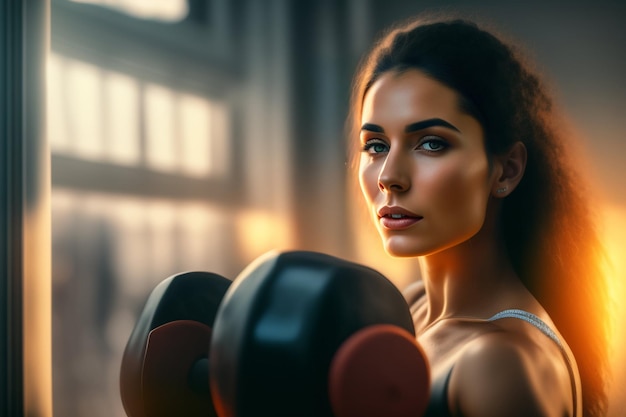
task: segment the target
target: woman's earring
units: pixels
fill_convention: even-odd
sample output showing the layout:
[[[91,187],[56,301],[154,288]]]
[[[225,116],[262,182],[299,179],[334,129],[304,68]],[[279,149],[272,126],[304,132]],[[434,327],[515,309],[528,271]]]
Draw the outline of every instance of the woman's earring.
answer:
[[[503,193],[507,191],[507,187],[505,186],[506,187],[498,188],[496,191],[496,193]]]

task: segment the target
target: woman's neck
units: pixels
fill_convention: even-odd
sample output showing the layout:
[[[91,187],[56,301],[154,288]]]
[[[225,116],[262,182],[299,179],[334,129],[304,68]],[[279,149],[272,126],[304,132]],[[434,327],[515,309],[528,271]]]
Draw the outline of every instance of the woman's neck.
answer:
[[[478,234],[464,243],[437,253],[421,257],[419,261],[422,278],[425,286],[428,303],[423,325],[428,325],[443,318],[454,317],[465,317],[486,318],[504,309],[514,307],[523,308],[531,303],[532,297],[518,277],[510,262],[503,243],[484,228]]]

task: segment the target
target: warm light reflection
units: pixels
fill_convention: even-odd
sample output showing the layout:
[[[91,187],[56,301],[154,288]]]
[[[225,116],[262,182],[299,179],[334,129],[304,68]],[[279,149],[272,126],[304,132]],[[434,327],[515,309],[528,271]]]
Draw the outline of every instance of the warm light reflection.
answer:
[[[291,229],[286,217],[276,215],[268,211],[254,210],[245,210],[238,213],[236,226],[237,234],[237,241],[240,242],[239,247],[242,259],[254,259],[267,252],[274,250],[287,250],[292,242],[290,233]]]

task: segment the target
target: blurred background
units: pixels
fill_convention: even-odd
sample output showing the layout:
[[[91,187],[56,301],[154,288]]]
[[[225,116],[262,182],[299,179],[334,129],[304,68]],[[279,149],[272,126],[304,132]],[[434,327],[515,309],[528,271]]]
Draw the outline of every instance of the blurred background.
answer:
[[[616,417],[626,408],[626,398],[620,394],[626,384],[625,325],[626,171],[624,165],[626,121],[626,25],[626,6],[618,1],[570,2],[517,1],[275,0],[52,0],[48,105],[49,135],[52,153],[53,303],[53,366],[55,415],[61,417],[124,417],[118,390],[119,367],[124,346],[145,300],[156,283],[177,272],[206,269],[233,278],[251,261],[270,249],[301,249],[321,251],[379,268],[401,288],[416,278],[413,261],[388,258],[362,211],[354,183],[349,181],[344,130],[352,75],[362,55],[387,25],[427,10],[451,11],[484,21],[521,43],[554,89],[555,96],[580,133],[585,168],[594,186],[598,222],[613,265],[608,266],[614,302],[615,332],[612,363],[615,372],[610,415]]]

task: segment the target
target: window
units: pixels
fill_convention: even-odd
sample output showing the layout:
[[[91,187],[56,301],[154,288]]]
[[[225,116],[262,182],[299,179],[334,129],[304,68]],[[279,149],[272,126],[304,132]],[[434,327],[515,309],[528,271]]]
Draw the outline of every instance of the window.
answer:
[[[146,169],[202,178],[224,176],[229,170],[230,150],[229,109],[226,103],[149,82],[115,71],[53,53],[49,62],[50,101],[49,106],[50,133],[49,137],[52,153],[73,158],[127,166],[140,166]]]
[[[54,415],[69,417],[125,416],[120,399],[118,381],[122,353],[139,312],[154,285],[173,274],[187,270],[206,270],[230,276],[238,265],[238,258],[230,252],[246,231],[240,226],[260,217],[258,213],[240,204],[235,121],[241,106],[235,99],[238,80],[223,46],[228,42],[224,22],[214,27],[209,19],[204,26],[187,19],[187,1],[79,1],[57,0],[52,3],[52,49],[48,64],[48,101],[49,139],[52,156],[52,205],[53,379]],[[209,11],[218,16],[228,15],[229,1],[211,1]],[[272,225],[280,238],[282,228],[269,216],[260,214],[266,224]],[[201,38],[202,48],[188,48],[192,35]]]

